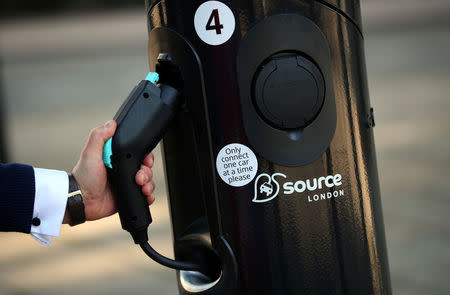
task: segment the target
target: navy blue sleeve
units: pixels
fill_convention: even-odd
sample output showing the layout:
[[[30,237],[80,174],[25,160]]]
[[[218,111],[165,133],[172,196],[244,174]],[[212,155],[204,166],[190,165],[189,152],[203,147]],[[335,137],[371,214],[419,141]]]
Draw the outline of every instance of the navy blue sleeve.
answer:
[[[28,233],[30,232],[33,212],[35,193],[35,180],[33,167],[21,164],[0,164],[0,231],[12,231]]]

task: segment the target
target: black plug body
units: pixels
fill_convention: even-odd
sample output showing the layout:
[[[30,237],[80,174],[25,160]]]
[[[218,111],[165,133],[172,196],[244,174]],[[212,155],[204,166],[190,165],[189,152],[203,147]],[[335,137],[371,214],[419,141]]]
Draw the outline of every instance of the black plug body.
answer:
[[[157,86],[147,80],[143,80],[134,89],[118,111],[114,118],[118,125],[110,144],[110,163],[105,163],[108,167],[108,175],[116,200],[122,228],[130,232],[136,245],[148,241],[147,229],[152,220],[146,197],[142,194],[141,187],[136,184],[135,177],[145,156],[155,148],[177,113],[182,100],[177,90],[173,87],[161,84]]]

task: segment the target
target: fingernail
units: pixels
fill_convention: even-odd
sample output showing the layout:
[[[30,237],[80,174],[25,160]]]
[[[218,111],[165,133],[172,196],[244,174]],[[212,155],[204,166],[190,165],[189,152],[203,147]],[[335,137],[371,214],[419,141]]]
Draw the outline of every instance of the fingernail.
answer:
[[[104,124],[104,127],[108,129],[111,127],[113,121],[111,120],[110,120]]]
[[[143,183],[147,183],[148,179],[148,176],[145,174],[144,173],[142,177],[143,179]]]

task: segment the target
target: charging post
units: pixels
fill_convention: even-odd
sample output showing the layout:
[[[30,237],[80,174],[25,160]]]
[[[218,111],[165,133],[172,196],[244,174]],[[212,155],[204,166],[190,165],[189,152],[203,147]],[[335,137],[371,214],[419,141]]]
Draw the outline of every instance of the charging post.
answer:
[[[311,0],[241,0],[227,1],[147,0],[150,70],[158,72],[158,55],[170,56],[170,63],[178,69],[182,78],[184,103],[164,137],[162,146],[168,187],[176,259],[211,265],[209,275],[183,270],[177,272],[180,294],[391,294],[389,273],[373,134],[373,112],[369,100],[365,65],[359,1]],[[170,76],[161,75],[161,83]]]

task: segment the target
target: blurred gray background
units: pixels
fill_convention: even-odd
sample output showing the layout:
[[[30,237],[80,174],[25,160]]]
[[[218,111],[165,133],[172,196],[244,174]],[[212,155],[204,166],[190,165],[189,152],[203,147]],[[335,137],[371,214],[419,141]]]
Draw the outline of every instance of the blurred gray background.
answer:
[[[450,197],[450,182],[448,170],[450,163],[450,6],[449,0],[378,0],[361,0],[369,86],[376,119],[375,135],[393,290],[396,295],[450,294]],[[75,164],[90,130],[110,120],[134,84],[148,72],[146,18],[142,1],[133,1],[121,6],[121,1],[108,1],[110,8],[106,11],[104,1],[47,1],[32,2],[7,1],[2,4],[0,31],[1,92],[0,121],[6,124],[2,132],[7,145],[0,146],[0,152],[11,162],[21,162],[41,167],[70,171]],[[73,228],[63,225],[61,237],[53,240],[51,247],[45,249],[26,234],[0,233],[0,294],[177,294],[175,273],[150,261],[131,241],[127,233],[121,230],[117,215],[103,220]],[[155,248],[167,255],[172,255],[170,225],[160,153],[158,148],[154,176],[157,186],[155,204],[151,207],[155,221],[150,228],[151,241]]]

